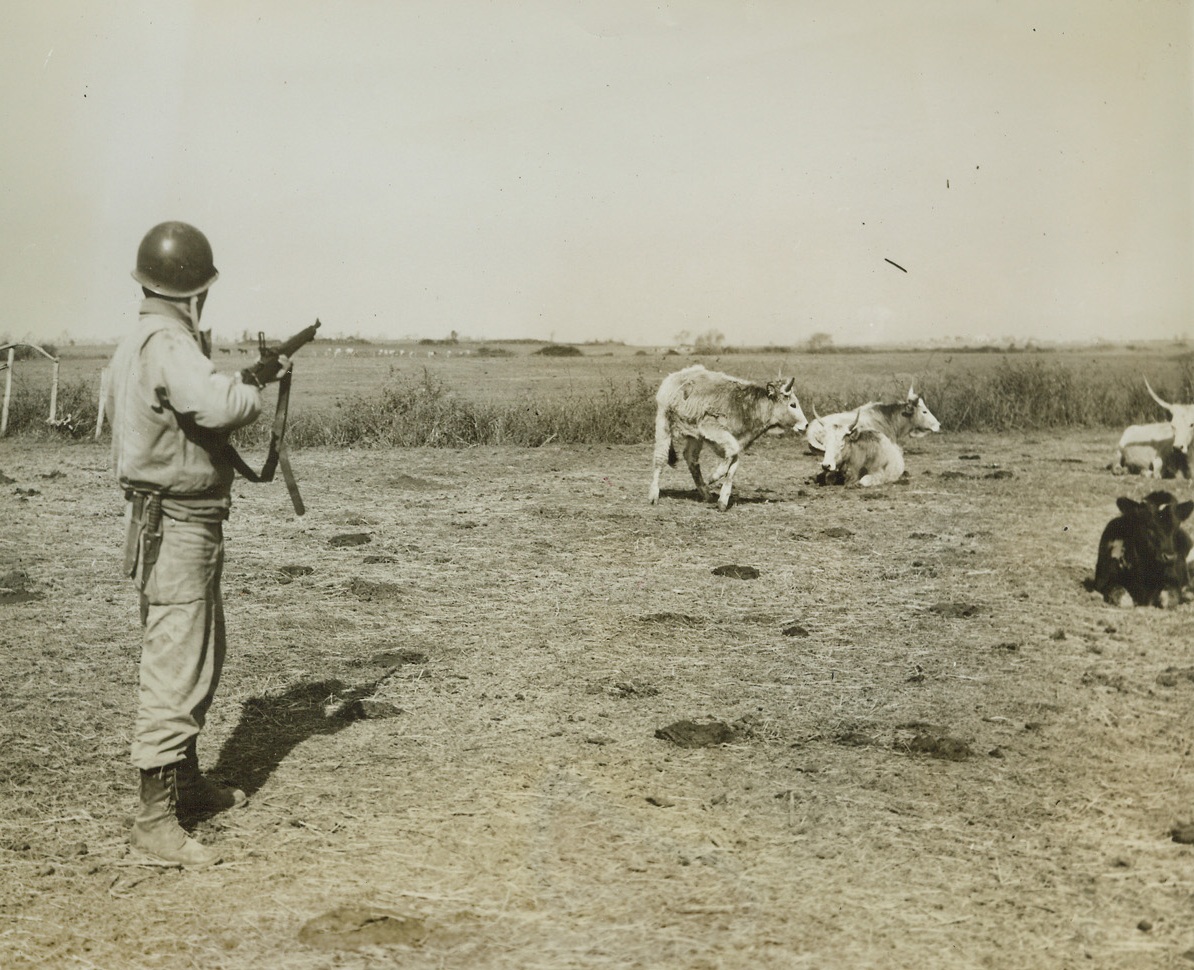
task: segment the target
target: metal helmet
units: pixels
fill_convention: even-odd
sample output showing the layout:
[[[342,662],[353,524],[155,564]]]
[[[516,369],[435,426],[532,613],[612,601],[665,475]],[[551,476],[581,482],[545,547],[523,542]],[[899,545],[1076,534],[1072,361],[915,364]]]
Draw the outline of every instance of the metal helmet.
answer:
[[[131,276],[144,287],[152,292],[169,297],[190,297],[207,290],[218,277],[218,272],[214,266],[211,246],[203,233],[185,222],[171,221],[154,226],[144,237],[138,250],[136,267]]]

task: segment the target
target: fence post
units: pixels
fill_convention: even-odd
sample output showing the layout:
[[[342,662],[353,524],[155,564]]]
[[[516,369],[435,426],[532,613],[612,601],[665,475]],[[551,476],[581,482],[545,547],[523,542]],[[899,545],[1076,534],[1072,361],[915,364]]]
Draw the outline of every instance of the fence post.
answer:
[[[56,419],[56,408],[59,380],[59,368],[60,364],[59,359],[53,358],[53,364],[52,379],[49,410],[49,422],[52,424]]]
[[[15,347],[10,347],[8,351],[4,393],[2,409],[0,409],[0,438],[6,434],[8,422],[13,368],[15,356]]]
[[[105,405],[107,393],[107,388],[110,378],[110,370],[107,366],[101,369],[100,380],[100,384],[95,433],[95,439],[99,440],[101,434],[105,412]]]

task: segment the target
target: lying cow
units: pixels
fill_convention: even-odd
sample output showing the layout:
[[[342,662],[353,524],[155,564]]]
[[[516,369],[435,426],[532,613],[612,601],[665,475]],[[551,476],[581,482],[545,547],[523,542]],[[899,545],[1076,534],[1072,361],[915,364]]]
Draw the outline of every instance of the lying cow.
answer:
[[[794,379],[762,385],[708,370],[698,363],[664,378],[656,396],[657,408],[652,480],[648,499],[653,504],[658,502],[660,475],[664,464],[676,466],[678,443],[702,500],[710,498],[709,486],[721,482],[718,506],[723,511],[728,507],[734,475],[742,452],[764,433],[781,433],[789,429],[800,432],[808,425],[793,387]],[[701,450],[707,441],[722,458],[707,485],[703,478],[699,462]]]
[[[825,449],[820,472],[815,480],[820,484],[857,484],[863,487],[876,486],[899,480],[904,474],[905,464],[902,450],[898,444],[882,432],[860,428],[857,418],[850,427],[844,429],[835,424],[824,425],[823,445]]]
[[[825,452],[825,431],[832,426],[837,426],[845,433],[855,421],[862,430],[877,431],[897,443],[910,433],[917,436],[940,431],[940,423],[928,408],[921,396],[916,393],[913,385],[904,401],[892,403],[870,402],[852,411],[840,412],[823,417],[815,415],[806,432],[806,440],[810,449],[817,452]]]
[[[1143,474],[1148,477],[1161,478],[1190,478],[1189,451],[1194,435],[1194,405],[1171,404],[1161,399],[1146,380],[1145,384],[1151,396],[1167,413],[1168,421],[1130,426],[1124,431],[1118,444],[1118,461],[1111,467],[1114,473]]]
[[[1187,560],[1193,544],[1181,525],[1194,511],[1194,501],[1180,502],[1168,491],[1154,491],[1138,502],[1124,496],[1116,500],[1121,515],[1108,522],[1100,538],[1094,585],[1105,601],[1116,606],[1151,605],[1166,608],[1194,597],[1191,591]]]

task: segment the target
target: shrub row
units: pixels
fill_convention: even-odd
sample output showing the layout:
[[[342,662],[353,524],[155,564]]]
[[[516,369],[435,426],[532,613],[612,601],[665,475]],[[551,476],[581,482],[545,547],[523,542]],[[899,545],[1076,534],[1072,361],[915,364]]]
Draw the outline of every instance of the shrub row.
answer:
[[[362,447],[464,447],[476,445],[541,446],[550,442],[569,444],[631,444],[652,440],[655,386],[641,378],[620,384],[611,381],[597,391],[536,402],[485,403],[463,397],[438,377],[426,371],[420,379],[394,378],[378,394],[344,397],[329,409],[313,412],[292,409],[287,438],[293,446]],[[916,385],[946,430],[1002,432],[1074,427],[1123,427],[1131,423],[1160,420],[1162,415],[1137,374],[1023,358],[1008,359],[981,370],[954,369],[925,375]],[[85,436],[94,433],[97,406],[95,386],[85,380],[59,387],[58,414],[71,419],[58,429],[47,427],[48,390],[29,388],[13,395],[8,434]],[[812,375],[797,386],[803,401],[815,401],[821,413],[849,408],[880,395],[864,378],[821,380]],[[1194,355],[1179,359],[1177,391],[1171,381],[1168,392],[1178,401],[1194,402]],[[263,420],[238,435],[238,443],[257,444],[267,439],[270,421]]]

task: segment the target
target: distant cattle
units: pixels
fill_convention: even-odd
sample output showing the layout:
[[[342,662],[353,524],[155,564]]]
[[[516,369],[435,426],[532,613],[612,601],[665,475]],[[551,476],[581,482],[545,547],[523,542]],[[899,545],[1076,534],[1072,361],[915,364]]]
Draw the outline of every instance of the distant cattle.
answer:
[[[1190,478],[1189,451],[1194,435],[1194,405],[1169,403],[1160,398],[1146,380],[1145,385],[1152,397],[1167,413],[1168,421],[1127,427],[1118,443],[1118,461],[1111,467],[1114,473],[1142,474],[1153,478]]]
[[[805,430],[807,422],[793,388],[795,379],[759,384],[709,370],[698,364],[674,373],[664,379],[656,395],[657,408],[652,479],[648,499],[653,504],[658,502],[660,474],[665,463],[674,467],[681,449],[702,500],[710,498],[709,485],[721,483],[718,505],[723,512],[729,505],[733,479],[742,452],[763,434]],[[704,443],[708,443],[722,458],[707,485],[702,475],[699,460]]]
[[[816,415],[808,427],[805,438],[811,451],[824,452],[826,431],[831,426],[836,426],[844,432],[856,422],[861,430],[879,432],[897,443],[909,434],[917,436],[940,431],[940,422],[931,412],[920,395],[916,393],[913,385],[909,391],[904,401],[891,403],[870,402],[850,411],[840,412],[822,417]]]
[[[1194,501],[1179,502],[1168,491],[1154,491],[1138,502],[1124,496],[1116,500],[1121,514],[1110,521],[1104,529],[1099,542],[1094,587],[1108,603],[1124,608],[1136,605],[1171,607],[1191,597],[1188,559],[1193,543],[1180,525],[1194,512]]]
[[[878,486],[899,480],[904,475],[905,465],[902,448],[883,432],[861,429],[857,421],[845,430],[836,424],[825,424],[823,442],[825,450],[817,480],[821,484],[857,484],[863,487]]]

